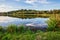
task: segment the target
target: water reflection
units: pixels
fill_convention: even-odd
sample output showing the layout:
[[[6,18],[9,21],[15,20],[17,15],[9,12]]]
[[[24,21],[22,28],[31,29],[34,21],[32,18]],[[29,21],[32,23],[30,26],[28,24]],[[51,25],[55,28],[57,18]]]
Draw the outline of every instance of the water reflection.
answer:
[[[12,24],[19,25],[24,24],[22,25],[31,24],[38,25],[42,24],[46,24],[46,20],[47,22],[48,18],[36,18],[28,19],[30,18],[25,19],[17,18],[5,16],[0,16],[0,26],[6,26]]]

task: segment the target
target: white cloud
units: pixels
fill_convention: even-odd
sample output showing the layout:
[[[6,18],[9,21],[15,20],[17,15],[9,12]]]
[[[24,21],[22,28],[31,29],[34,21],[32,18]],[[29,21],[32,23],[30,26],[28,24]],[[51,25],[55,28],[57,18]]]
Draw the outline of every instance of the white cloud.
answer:
[[[25,3],[32,4],[36,3],[34,2],[43,4],[47,4],[51,3],[46,0],[26,0]]]
[[[17,10],[13,7],[8,5],[1,4],[0,7],[0,12],[5,12],[15,10]]]
[[[44,4],[48,4],[51,3],[46,0],[40,0],[37,2]]]
[[[19,2],[21,0],[13,0]]]
[[[31,4],[37,1],[38,0],[27,0],[24,2]]]

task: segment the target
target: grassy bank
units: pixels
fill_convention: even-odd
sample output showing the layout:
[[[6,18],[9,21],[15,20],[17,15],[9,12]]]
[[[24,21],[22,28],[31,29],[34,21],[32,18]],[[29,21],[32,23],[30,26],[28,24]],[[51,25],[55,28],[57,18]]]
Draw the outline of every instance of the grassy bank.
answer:
[[[11,25],[9,26],[5,28],[4,28],[0,26],[0,40],[60,40],[60,32],[58,31],[53,32],[55,31],[49,31],[47,30],[46,32],[40,31],[42,30],[33,31],[29,30],[29,28],[26,29],[24,26],[19,26],[19,27],[15,25]]]
[[[1,33],[0,31],[0,40],[60,40],[60,32],[40,32],[42,31],[34,33],[32,32],[26,31],[28,32],[21,33],[23,34],[17,33],[13,33],[13,34],[5,32],[6,33]]]

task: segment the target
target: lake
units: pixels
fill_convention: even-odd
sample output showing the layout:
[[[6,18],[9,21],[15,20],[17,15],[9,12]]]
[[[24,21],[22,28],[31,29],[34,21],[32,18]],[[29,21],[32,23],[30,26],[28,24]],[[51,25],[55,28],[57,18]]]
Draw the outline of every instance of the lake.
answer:
[[[0,26],[7,26],[12,24],[19,25],[32,26],[38,26],[36,27],[41,26],[46,27],[47,25],[46,20],[47,22],[48,18],[34,18],[28,19],[30,18],[25,19],[12,17],[4,16],[0,16]]]

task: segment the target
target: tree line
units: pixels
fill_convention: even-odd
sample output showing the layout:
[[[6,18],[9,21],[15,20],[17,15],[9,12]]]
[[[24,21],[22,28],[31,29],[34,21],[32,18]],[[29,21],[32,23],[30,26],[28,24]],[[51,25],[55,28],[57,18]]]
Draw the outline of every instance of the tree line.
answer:
[[[9,16],[22,18],[27,17],[27,16],[32,18],[33,16],[33,18],[36,17],[48,17],[52,15],[53,14],[60,14],[60,9],[58,10],[40,10],[42,11],[38,10],[33,10],[21,9],[22,10],[18,10],[6,12],[0,12],[0,16]]]

